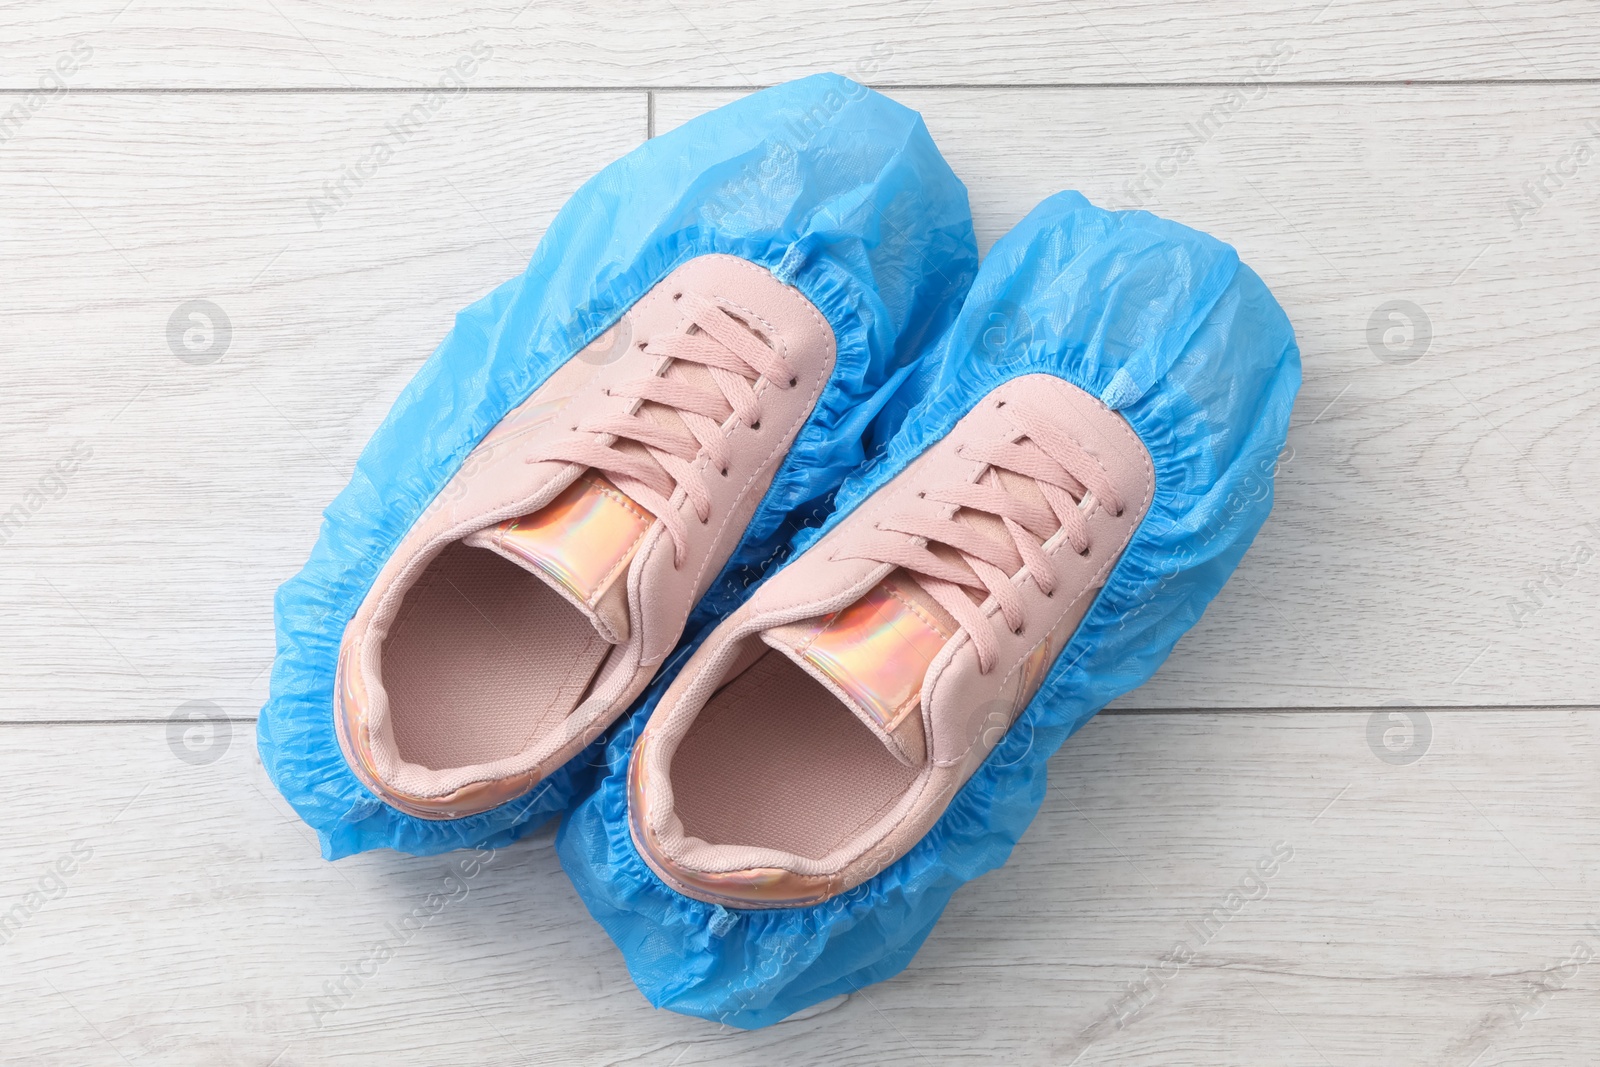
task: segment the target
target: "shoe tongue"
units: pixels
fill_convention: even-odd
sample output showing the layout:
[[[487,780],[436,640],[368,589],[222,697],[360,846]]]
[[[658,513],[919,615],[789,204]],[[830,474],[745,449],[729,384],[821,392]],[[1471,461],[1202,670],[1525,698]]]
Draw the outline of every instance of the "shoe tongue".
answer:
[[[1034,479],[1011,471],[991,468],[984,476],[983,481],[995,482],[1009,494],[1033,504],[1049,507],[1049,503]],[[994,542],[1004,545],[1012,543],[1012,537],[1004,523],[998,516],[979,510],[959,507],[952,516],[954,522],[970,527]],[[958,567],[967,567],[959,552],[944,544],[936,544],[930,547],[934,553]],[[975,604],[981,604],[988,595],[978,588],[965,587],[964,591]],[[1013,567],[1021,564],[1021,560],[1019,555],[1011,561]]]
[[[692,388],[705,393],[716,393],[718,380],[707,365],[676,358],[660,373],[663,378],[682,382]],[[687,435],[692,432],[679,411],[670,405],[654,401],[642,401],[636,413],[676,433]],[[611,446],[619,451],[634,453],[651,462],[649,450],[638,441],[620,440]],[[683,329],[683,337],[705,337],[699,326],[690,324]],[[755,332],[748,324],[730,315],[733,321],[741,323],[745,329]]]
[[[902,572],[896,571],[853,603],[832,614],[767,630],[761,636],[768,645],[782,652],[840,699],[904,765],[919,766],[927,755],[921,712],[921,688],[930,665],[956,630],[954,620]]]
[[[630,628],[625,575],[633,557],[655,518],[603,477],[591,471],[584,474],[540,510],[487,528],[465,538],[465,544],[495,552],[534,574],[586,616],[606,642],[619,645],[628,639]]]

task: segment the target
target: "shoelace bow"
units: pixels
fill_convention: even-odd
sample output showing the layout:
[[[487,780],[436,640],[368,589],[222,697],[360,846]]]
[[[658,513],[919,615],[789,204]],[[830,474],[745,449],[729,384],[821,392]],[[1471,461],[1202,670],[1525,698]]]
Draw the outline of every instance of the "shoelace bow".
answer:
[[[600,472],[663,523],[673,543],[675,566],[682,565],[689,544],[683,515],[668,501],[681,486],[702,524],[708,523],[712,499],[704,476],[711,471],[726,476],[731,458],[731,443],[722,426],[731,414],[750,427],[760,427],[761,407],[753,386],[763,376],[778,389],[792,388],[797,382],[790,364],[717,303],[699,294],[685,292],[677,299],[687,315],[677,332],[638,343],[643,352],[665,359],[658,372],[609,389],[607,395],[632,401],[625,412],[591,418],[528,458],[529,463],[553,460],[577,463]],[[707,367],[712,385],[664,376],[675,361]],[[673,409],[688,431],[661,423],[640,410],[647,401]],[[622,442],[636,442],[643,449],[619,450]],[[704,451],[709,462],[697,469],[695,462]]]
[[[1011,578],[1023,565],[1044,594],[1053,597],[1057,579],[1042,545],[1060,529],[1079,555],[1089,552],[1089,527],[1079,503],[1089,492],[1112,513],[1120,516],[1124,506],[1105,469],[1048,416],[1026,404],[1015,401],[1002,405],[1016,432],[1008,440],[964,445],[958,455],[986,464],[976,481],[927,490],[925,498],[952,506],[943,517],[909,515],[884,519],[849,558],[864,558],[901,567],[966,630],[973,642],[982,674],[990,671],[997,660],[998,641],[980,606],[964,590],[992,596],[1012,633],[1021,633],[1025,623],[1023,601]],[[998,517],[1010,537],[1001,539],[953,517],[962,508]],[[1002,469],[1033,479],[1046,503],[1020,496],[1007,489],[997,473]],[[934,546],[945,546],[954,552],[937,553]]]

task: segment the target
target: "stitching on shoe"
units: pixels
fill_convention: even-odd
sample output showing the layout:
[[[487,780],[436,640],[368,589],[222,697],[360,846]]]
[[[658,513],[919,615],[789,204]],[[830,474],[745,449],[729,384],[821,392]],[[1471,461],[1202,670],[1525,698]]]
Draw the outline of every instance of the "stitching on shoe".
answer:
[[[1117,427],[1124,437],[1136,446],[1136,454],[1140,457],[1145,493],[1139,507],[1140,519],[1129,528],[1118,547],[1082,592],[1069,604],[1062,617],[1066,617],[1076,605],[1086,597],[1097,598],[1108,576],[1118,563],[1148,514],[1148,508],[1153,499],[1155,484],[1153,460],[1143,442],[1125,418],[1113,410],[1108,408],[1116,418]],[[933,760],[935,765],[945,767],[957,765],[965,760],[985,731],[981,728],[966,744],[960,755],[947,760]],[[1025,656],[1018,660],[1000,681],[1002,691],[1026,660]],[[1047,635],[1030,648],[1030,652],[1049,639]],[[1081,618],[1073,630],[1074,637],[1085,621]],[[991,617],[999,610],[997,605],[985,615]],[[1058,555],[1063,546],[1059,543],[1051,556]],[[1073,638],[1069,637],[1063,648],[1063,653]],[[1025,703],[1017,717],[1027,708]],[[1103,502],[1097,502],[1097,507],[1104,507]],[[1014,718],[1007,728],[1016,723]]]

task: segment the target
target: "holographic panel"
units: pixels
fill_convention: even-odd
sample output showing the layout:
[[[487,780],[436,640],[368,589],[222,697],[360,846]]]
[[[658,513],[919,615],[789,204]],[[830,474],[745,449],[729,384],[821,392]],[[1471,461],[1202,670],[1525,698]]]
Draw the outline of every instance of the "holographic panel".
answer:
[[[865,596],[829,619],[802,654],[890,732],[917,703],[927,669],[949,638],[934,621],[886,584],[880,584]]]
[[[592,604],[625,569],[654,518],[603,477],[586,474],[538,512],[499,524],[490,534],[497,546],[543,571],[573,593],[582,602]]]

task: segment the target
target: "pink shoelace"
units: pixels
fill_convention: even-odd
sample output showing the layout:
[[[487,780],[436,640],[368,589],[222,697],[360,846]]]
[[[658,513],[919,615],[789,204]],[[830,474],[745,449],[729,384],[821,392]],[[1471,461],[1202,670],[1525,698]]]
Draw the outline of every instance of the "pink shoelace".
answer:
[[[1121,515],[1124,506],[1106,470],[1048,415],[1024,402],[1002,404],[1015,432],[1006,440],[964,445],[957,455],[985,464],[975,481],[926,490],[923,497],[952,506],[942,518],[911,515],[884,519],[847,558],[864,558],[901,567],[965,629],[973,642],[982,674],[991,671],[999,653],[994,630],[966,589],[993,598],[1012,633],[1024,631],[1024,605],[1012,578],[1022,566],[1045,595],[1053,597],[1057,578],[1042,545],[1060,530],[1078,554],[1087,555],[1090,529],[1079,504],[1089,492],[1113,514]],[[954,517],[960,508],[998,517],[1009,537],[1000,538]],[[1003,469],[1033,480],[1045,503],[1008,491],[997,472]],[[946,546],[951,552],[936,553],[935,546]]]
[[[722,425],[734,414],[740,423],[759,429],[762,409],[753,384],[763,377],[780,390],[796,386],[795,374],[784,358],[753,334],[748,326],[703,295],[686,292],[676,297],[688,316],[677,333],[638,342],[638,349],[661,359],[654,373],[608,389],[607,395],[631,400],[626,412],[591,418],[527,458],[528,463],[553,460],[577,463],[600,472],[663,523],[674,545],[674,566],[682,565],[688,546],[687,526],[679,511],[668,501],[681,486],[702,525],[710,521],[711,497],[706,480],[708,474],[728,475],[732,444]],[[710,385],[664,376],[674,362],[698,364],[709,370]],[[661,423],[640,410],[647,401],[674,409],[688,431]],[[636,442],[642,449],[618,449],[621,442]],[[703,451],[708,461],[702,466],[695,465]]]

